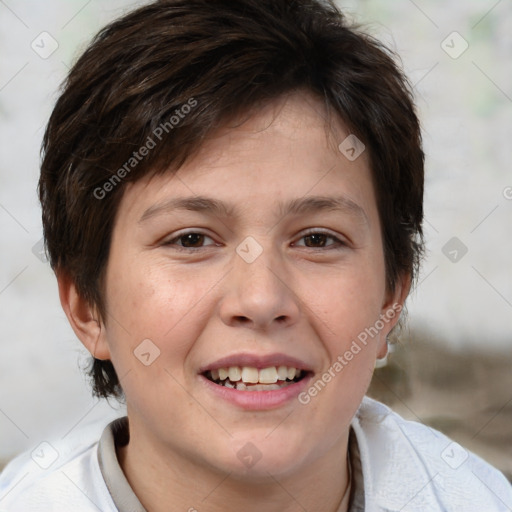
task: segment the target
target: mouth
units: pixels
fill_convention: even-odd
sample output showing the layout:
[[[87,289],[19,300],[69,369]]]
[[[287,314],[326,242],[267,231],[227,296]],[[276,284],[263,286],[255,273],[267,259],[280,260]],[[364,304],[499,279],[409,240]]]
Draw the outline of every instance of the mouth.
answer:
[[[270,366],[258,369],[252,366],[233,366],[217,368],[205,371],[202,375],[211,382],[219,386],[232,389],[239,391],[260,392],[265,391],[277,391],[299,382],[305,378],[310,372],[291,366],[279,365],[281,366]]]
[[[313,377],[314,373],[305,361],[282,353],[260,354],[239,353],[222,358],[199,369],[198,373],[207,393],[226,402],[240,409],[259,411],[267,411],[294,404],[299,394],[306,388]]]

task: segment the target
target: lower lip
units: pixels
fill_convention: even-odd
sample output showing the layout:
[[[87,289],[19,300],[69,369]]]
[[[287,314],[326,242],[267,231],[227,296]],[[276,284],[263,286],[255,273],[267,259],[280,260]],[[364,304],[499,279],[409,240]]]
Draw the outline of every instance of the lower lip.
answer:
[[[298,395],[306,388],[312,376],[308,374],[299,381],[277,390],[261,391],[245,391],[227,387],[216,384],[208,379],[203,375],[199,376],[203,383],[217,396],[239,407],[250,410],[262,410],[278,408],[294,399],[298,399]]]

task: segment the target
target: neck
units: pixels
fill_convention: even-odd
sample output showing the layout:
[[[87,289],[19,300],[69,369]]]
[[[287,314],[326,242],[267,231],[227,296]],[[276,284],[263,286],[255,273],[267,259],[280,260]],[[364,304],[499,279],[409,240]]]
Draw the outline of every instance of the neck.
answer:
[[[173,451],[169,453],[146,442],[136,431],[136,425],[130,424],[130,441],[126,446],[118,448],[119,463],[137,497],[148,512],[163,512],[169,510],[169,504],[173,503],[173,509],[192,512],[206,509],[210,512],[224,512],[227,506],[232,510],[243,510],[247,512],[296,512],[306,510],[310,512],[344,512],[348,511],[349,491],[349,472],[347,452],[348,440],[348,430],[324,456],[317,459],[306,467],[298,469],[291,474],[263,477],[256,482],[247,480],[232,473],[223,473]]]

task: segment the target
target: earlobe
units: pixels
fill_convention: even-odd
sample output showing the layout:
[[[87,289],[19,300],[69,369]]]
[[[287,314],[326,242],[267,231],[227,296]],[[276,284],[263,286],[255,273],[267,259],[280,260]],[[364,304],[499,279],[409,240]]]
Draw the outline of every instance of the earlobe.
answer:
[[[57,277],[60,301],[63,309],[73,330],[82,343],[95,359],[105,360],[110,359],[110,354],[108,345],[105,336],[105,331],[102,327],[102,322],[94,308],[82,297],[78,293],[75,283],[66,272],[60,271],[56,272]]]
[[[381,340],[377,356],[380,358],[384,358],[388,351],[388,343],[387,339],[390,332],[398,322],[411,286],[411,278],[410,274],[403,274],[396,284],[394,291],[386,294],[386,299],[381,311],[381,320],[383,323],[383,327],[381,331]]]
[[[377,355],[377,359],[375,363],[375,368],[379,368],[386,365],[387,363],[387,357],[388,353],[389,345],[387,337],[382,340],[381,344],[380,349]]]

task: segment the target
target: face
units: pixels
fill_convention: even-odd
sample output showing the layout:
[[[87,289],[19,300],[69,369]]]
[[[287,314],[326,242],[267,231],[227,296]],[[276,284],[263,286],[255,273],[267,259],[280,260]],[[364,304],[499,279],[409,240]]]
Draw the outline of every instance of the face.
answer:
[[[320,103],[306,95],[296,94],[269,105],[240,126],[220,130],[178,173],[169,173],[127,185],[117,215],[106,274],[107,315],[98,342],[112,360],[125,392],[132,431],[156,453],[240,477],[264,475],[292,475],[330,456],[347,441],[347,428],[369,385],[376,357],[385,351],[385,337],[399,316],[389,314],[399,297],[386,292],[384,259],[378,211],[366,152],[351,162],[337,147],[350,133],[340,124],[327,133]]]

